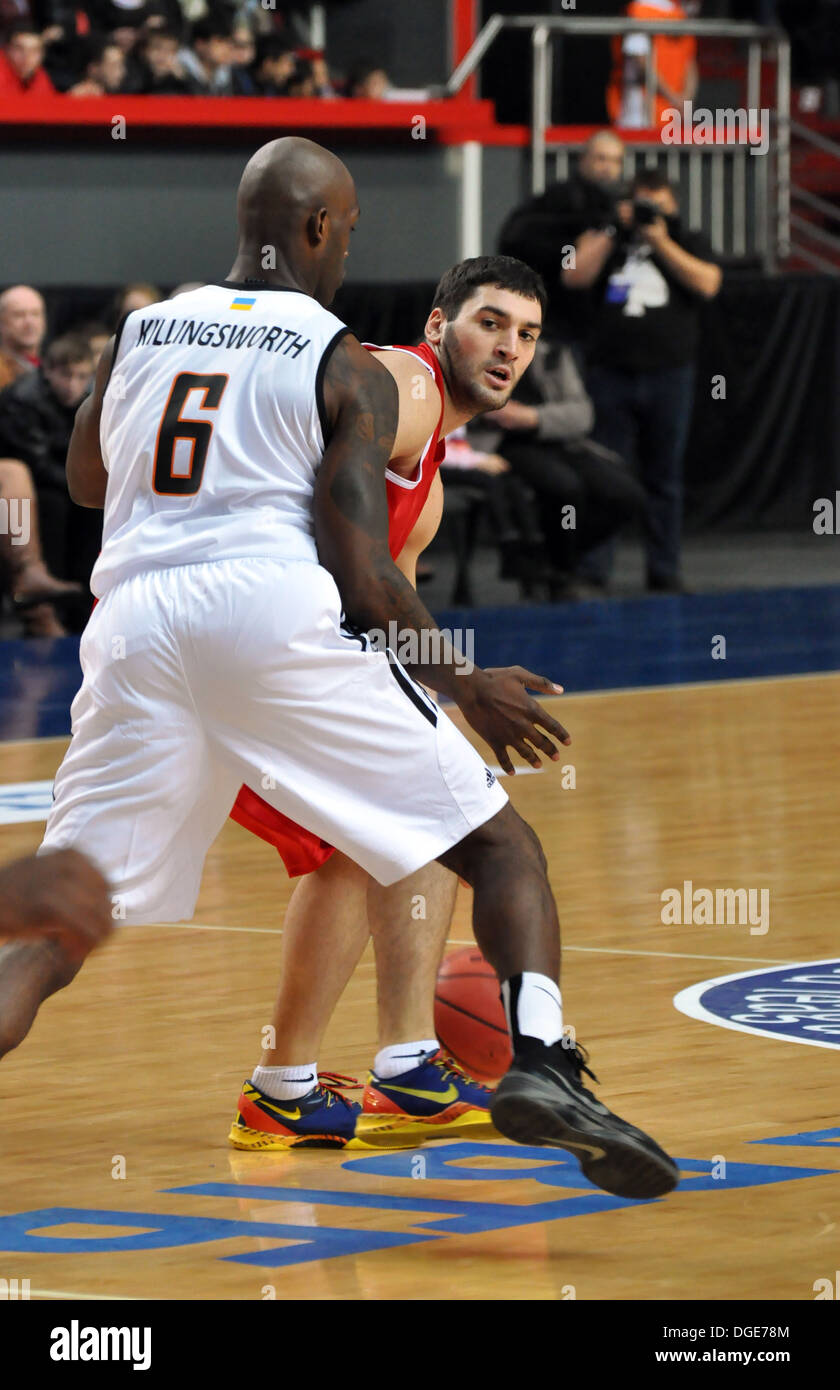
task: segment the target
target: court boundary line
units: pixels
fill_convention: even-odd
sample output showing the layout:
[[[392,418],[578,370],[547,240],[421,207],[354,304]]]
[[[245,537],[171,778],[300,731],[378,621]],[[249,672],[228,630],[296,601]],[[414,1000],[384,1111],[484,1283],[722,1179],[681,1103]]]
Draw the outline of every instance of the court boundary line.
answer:
[[[144,1296],[136,1295],[124,1295],[101,1293],[86,1293],[41,1289],[30,1289],[28,1299],[18,1301],[29,1301],[34,1298],[56,1299],[86,1301],[161,1301],[150,1296],[147,1300]]]
[[[840,679],[840,670],[834,669],[826,671],[802,672],[785,675],[736,677],[723,679],[686,682],[675,682],[668,684],[629,686],[610,688],[602,690],[575,690],[567,692],[562,696],[546,696],[540,703],[548,703],[557,700],[567,704],[570,699],[583,698],[602,698],[608,696],[671,692],[678,690],[720,689],[735,686],[827,679]],[[15,740],[0,740],[0,750],[69,740],[70,734]]]
[[[616,954],[667,959],[678,959],[726,961],[763,964],[767,959],[767,964],[784,966],[797,963],[791,959],[767,958],[757,958],[675,952],[654,951],[625,948],[610,948],[577,946],[564,944],[562,948],[564,954],[569,952],[607,954]],[[446,944],[476,945],[475,941],[448,939]]]
[[[711,954],[655,951],[625,948],[564,945],[563,952],[627,955],[668,959],[679,959],[736,962],[785,966],[797,962],[792,958],[758,958]],[[119,931],[134,928],[144,930],[158,928],[242,933],[247,934],[266,934],[281,937],[283,933],[283,928],[267,928],[186,922],[173,923],[119,924]],[[477,946],[474,939],[446,938],[446,945]]]

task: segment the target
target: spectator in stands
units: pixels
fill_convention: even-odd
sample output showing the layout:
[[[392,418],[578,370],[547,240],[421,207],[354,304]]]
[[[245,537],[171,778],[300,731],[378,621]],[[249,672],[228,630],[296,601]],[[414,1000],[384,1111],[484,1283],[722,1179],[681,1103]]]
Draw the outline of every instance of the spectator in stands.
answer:
[[[590,439],[596,415],[571,348],[544,335],[539,340],[532,365],[508,405],[481,417],[471,432],[471,440],[506,459],[518,479],[534,490],[541,524],[540,544],[535,545],[532,536],[525,539],[521,563],[532,578],[544,578],[554,599],[591,596],[589,590],[578,574],[581,559],[644,509],[645,494],[617,454]]]
[[[248,69],[254,61],[256,54],[256,43],[255,36],[248,23],[238,20],[235,25],[232,36],[233,57],[232,62],[235,69]]]
[[[111,318],[115,329],[124,316],[138,308],[144,308],[161,301],[163,297],[161,290],[149,283],[138,282],[129,284],[119,291],[114,301]]]
[[[82,80],[69,88],[68,94],[72,96],[98,96],[123,91],[126,75],[126,61],[122,48],[110,39],[101,37],[93,37],[86,42]]]
[[[182,47],[178,55],[181,65],[188,76],[193,79],[197,93],[203,95],[230,96],[235,94],[232,65],[234,54],[231,22],[224,17],[212,14],[192,25],[191,47]]]
[[[0,458],[26,466],[34,484],[44,560],[51,574],[87,585],[101,542],[101,514],[74,505],[69,496],[65,471],[66,455],[77,407],[89,389],[93,370],[92,352],[86,340],[77,335],[67,335],[52,342],[46,352],[43,366],[25,375],[0,394]]]
[[[310,60],[297,56],[295,71],[287,85],[285,95],[289,97],[304,98],[317,96],[312,64]]]
[[[7,505],[10,524],[0,530],[0,577],[12,596],[13,604],[22,621],[25,636],[51,637],[64,635],[65,629],[56,612],[56,604],[62,605],[71,599],[78,603],[82,593],[82,585],[60,580],[50,572],[45,563],[40,538],[37,494],[30,469],[21,461],[0,458],[0,496]]]
[[[398,101],[420,100],[429,99],[430,90],[420,88],[406,89],[398,88],[393,85],[387,72],[382,66],[370,61],[357,64],[351,71],[346,86],[346,94],[350,97],[369,100]]]
[[[286,95],[289,81],[294,77],[297,64],[294,49],[281,34],[267,34],[258,36],[255,49],[255,57],[250,69],[238,75],[239,90],[242,95],[279,96]]]
[[[535,584],[545,578],[545,548],[533,493],[516,476],[505,458],[477,447],[481,431],[472,440],[465,427],[460,427],[447,436],[445,461],[440,470],[445,492],[444,510],[450,505],[454,493],[463,488],[477,490],[483,497],[487,514],[500,554],[500,578],[518,580],[524,597],[532,596]],[[483,434],[492,443],[495,439],[493,433],[485,428]]]
[[[25,373],[40,365],[40,351],[46,331],[46,314],[44,301],[40,293],[28,286],[18,285],[5,290],[0,296],[0,390],[11,384]]]
[[[563,335],[574,341],[585,339],[590,305],[586,297],[572,295],[564,290],[561,272],[570,250],[584,229],[594,226],[614,224],[617,216],[616,206],[623,192],[624,145],[618,135],[606,130],[595,134],[587,141],[574,174],[569,180],[551,185],[542,194],[533,196],[511,212],[502,227],[499,239],[499,252],[522,259],[542,275],[550,297],[545,328],[555,336]]]
[[[196,89],[195,81],[188,77],[179,60],[180,38],[174,29],[167,27],[154,27],[142,37],[133,56],[136,72],[136,89],[140,94],[161,95],[192,95]]]
[[[606,101],[609,118],[614,126],[637,129],[659,127],[663,113],[669,108],[682,109],[682,102],[693,100],[698,87],[697,40],[690,34],[681,39],[654,33],[650,37],[644,34],[630,34],[613,39],[613,71],[607,88]],[[625,11],[627,18],[650,21],[653,28],[657,20],[677,21],[687,19],[686,11],[677,0],[631,0]],[[655,91],[647,92],[647,67],[651,57],[655,74]]]
[[[315,96],[322,98],[335,98],[338,94],[332,79],[326,59],[323,53],[314,50],[310,56]]]
[[[6,47],[0,54],[0,98],[25,97],[39,99],[53,95],[55,88],[43,65],[45,46],[42,36],[33,21],[22,19],[8,29]]]
[[[383,100],[391,87],[391,82],[385,69],[372,61],[368,60],[356,64],[351,70],[348,76],[346,91],[347,97],[371,100]]]
[[[75,330],[76,335],[82,337],[88,344],[93,362],[93,370],[95,374],[99,360],[111,336],[111,332],[106,324],[97,322],[88,322]]]
[[[722,276],[705,238],[682,227],[676,193],[662,174],[651,170],[638,174],[633,185],[633,204],[620,213],[618,229],[598,227],[585,231],[577,242],[576,264],[562,272],[570,288],[594,287],[596,307],[588,349],[588,384],[596,409],[596,438],[630,462],[636,453],[646,496],[644,519],[648,587],[653,591],[680,592],[683,586],[680,571],[683,485],[682,468],[692,409],[700,304],[719,292]],[[611,561],[611,553],[605,549],[589,563],[589,579],[605,585]]]

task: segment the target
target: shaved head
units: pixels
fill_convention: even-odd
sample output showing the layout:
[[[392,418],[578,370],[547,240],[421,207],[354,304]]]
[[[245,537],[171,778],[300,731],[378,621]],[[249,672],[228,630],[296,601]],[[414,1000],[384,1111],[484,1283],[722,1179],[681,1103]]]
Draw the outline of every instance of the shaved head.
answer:
[[[592,182],[608,186],[619,182],[623,171],[624,155],[624,145],[620,138],[610,131],[604,130],[592,136],[584,147],[579,166],[581,174]]]
[[[318,144],[302,137],[283,137],[261,147],[247,163],[240,182],[237,200],[239,243],[237,259],[229,278],[236,280],[262,280],[303,289],[324,304],[329,304],[342,280],[349,236],[359,212],[352,176],[339,158]]]
[[[36,354],[46,331],[46,315],[44,301],[39,292],[28,286],[19,285],[8,288],[0,296],[0,347],[15,354],[27,353]]]

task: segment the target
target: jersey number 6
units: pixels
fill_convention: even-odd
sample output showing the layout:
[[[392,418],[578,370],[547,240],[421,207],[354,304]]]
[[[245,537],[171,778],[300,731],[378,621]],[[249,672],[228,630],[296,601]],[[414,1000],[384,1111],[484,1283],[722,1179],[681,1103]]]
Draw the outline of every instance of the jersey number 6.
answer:
[[[154,459],[153,486],[157,494],[187,496],[197,493],[201,485],[208,449],[213,431],[213,425],[210,421],[182,419],[180,414],[191,391],[203,391],[203,399],[197,408],[201,410],[214,410],[218,408],[229,377],[225,374],[199,374],[184,372],[175,376],[159,428]],[[190,441],[189,472],[174,474],[173,469],[176,442],[180,440]]]

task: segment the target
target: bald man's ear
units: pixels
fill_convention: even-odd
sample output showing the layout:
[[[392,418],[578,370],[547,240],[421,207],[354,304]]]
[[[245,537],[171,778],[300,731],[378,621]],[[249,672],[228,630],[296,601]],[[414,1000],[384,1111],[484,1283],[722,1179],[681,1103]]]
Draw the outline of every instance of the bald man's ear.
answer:
[[[440,308],[435,307],[431,312],[427,320],[425,331],[425,337],[431,343],[436,345],[440,343],[446,323],[446,319]]]
[[[329,214],[327,208],[323,207],[309,215],[306,226],[308,239],[311,246],[320,246],[326,239],[327,235]]]

